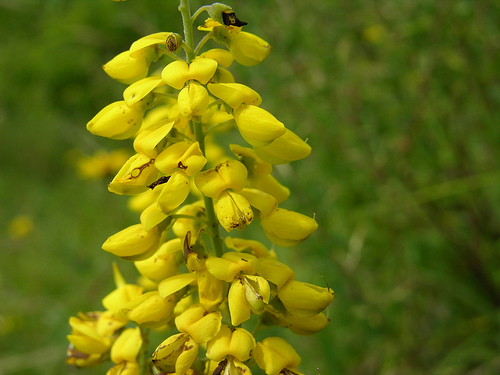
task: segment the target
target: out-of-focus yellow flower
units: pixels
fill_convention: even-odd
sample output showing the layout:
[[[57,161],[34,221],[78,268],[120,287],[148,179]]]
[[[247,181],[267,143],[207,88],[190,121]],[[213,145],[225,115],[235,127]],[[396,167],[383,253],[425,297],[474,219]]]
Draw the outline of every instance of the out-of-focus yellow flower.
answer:
[[[26,215],[18,215],[12,219],[9,224],[9,228],[8,229],[10,238],[15,239],[19,239],[25,237],[32,232],[34,225],[33,220],[30,216]]]
[[[289,374],[298,375],[303,375],[295,369],[301,363],[301,358],[290,344],[280,337],[270,337],[265,339],[261,342],[257,343],[253,356],[260,368],[264,370],[269,375]]]
[[[97,330],[97,318],[93,319],[83,319],[74,317],[70,317],[69,323],[72,328],[72,334],[68,335],[67,337],[71,344],[79,351],[88,354],[102,354],[108,351],[111,347],[112,342],[111,338],[100,335]]]
[[[112,367],[106,374],[107,375],[140,375],[140,371],[139,366],[137,362],[129,362],[125,361],[118,364]]]
[[[92,155],[86,155],[79,157],[76,161],[76,166],[80,176],[85,179],[98,179],[115,174],[130,157],[129,151],[122,149],[110,151],[99,150]]]
[[[240,361],[245,361],[250,358],[256,344],[255,340],[252,334],[243,328],[238,328],[232,329],[224,324],[217,335],[207,343],[207,358],[214,361],[218,362],[222,361],[225,357],[230,356],[236,358]]]
[[[145,259],[150,256],[152,256],[158,247],[161,233],[155,228],[149,231],[144,230],[142,224],[135,224],[109,237],[102,246],[103,250],[110,252],[124,259],[133,261],[138,260]]]
[[[122,362],[136,362],[137,356],[139,352],[142,345],[142,339],[140,330],[139,326],[135,328],[129,328],[125,329],[115,341],[111,349],[111,358],[114,363],[118,364]]]

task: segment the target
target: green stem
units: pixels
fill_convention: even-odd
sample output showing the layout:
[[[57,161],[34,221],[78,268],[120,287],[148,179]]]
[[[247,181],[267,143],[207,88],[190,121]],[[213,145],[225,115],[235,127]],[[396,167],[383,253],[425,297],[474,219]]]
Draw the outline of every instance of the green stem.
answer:
[[[183,22],[184,34],[184,40],[189,49],[186,49],[186,54],[187,62],[190,63],[195,57],[194,49],[193,32],[193,21],[191,17],[191,14],[189,0],[180,0],[180,4],[178,8],[181,14]]]

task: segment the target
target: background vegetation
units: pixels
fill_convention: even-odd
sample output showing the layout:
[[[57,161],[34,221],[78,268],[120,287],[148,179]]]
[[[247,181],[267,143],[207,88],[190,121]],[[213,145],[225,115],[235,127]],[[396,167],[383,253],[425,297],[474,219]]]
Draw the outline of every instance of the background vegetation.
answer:
[[[298,280],[321,284],[323,275],[337,294],[329,313],[331,324],[319,336],[290,337],[303,359],[301,370],[307,374],[353,374],[500,374],[500,259],[499,255],[500,201],[500,23],[500,3],[486,0],[375,0],[371,1],[349,0],[228,0],[249,30],[272,43],[273,53],[260,67],[232,69],[238,80],[262,92],[265,107],[312,145],[313,155],[276,172],[294,194],[285,207],[315,216],[321,228],[300,247],[278,252],[296,271]],[[84,124],[105,105],[120,98],[124,86],[109,79],[99,67],[141,36],[157,31],[181,31],[176,0],[146,0],[117,3],[106,0],[0,0],[0,127],[1,131],[0,224],[0,374],[64,374],[77,372],[64,365],[68,316],[84,311],[101,309],[100,298],[112,290],[111,257],[99,249],[105,238],[139,219],[126,209],[126,198],[107,193],[107,180],[82,181],[71,162],[74,154],[123,147],[124,142],[108,142],[88,134]],[[21,217],[34,225],[25,237],[12,231],[12,222]],[[77,371],[81,374],[105,373],[106,369]],[[193,10],[203,4],[193,0]]]

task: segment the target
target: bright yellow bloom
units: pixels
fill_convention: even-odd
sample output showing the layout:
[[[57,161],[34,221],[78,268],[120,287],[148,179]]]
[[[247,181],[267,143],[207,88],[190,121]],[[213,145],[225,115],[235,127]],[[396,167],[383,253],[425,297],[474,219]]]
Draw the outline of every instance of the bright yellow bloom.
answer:
[[[89,320],[85,320],[80,318],[70,317],[69,323],[73,329],[72,334],[67,336],[68,339],[73,346],[80,352],[88,354],[101,354],[106,352],[110,349],[112,341],[111,341],[110,337],[106,337],[99,334],[97,330],[97,319]]]
[[[197,343],[205,343],[215,337],[220,330],[222,317],[220,311],[215,311],[211,312],[207,311],[203,305],[199,304],[195,304],[183,312],[182,314],[175,318],[175,324],[178,330],[181,332],[189,334]]]
[[[121,308],[121,313],[125,315],[129,320],[134,322],[142,327],[149,328],[156,328],[166,324],[172,318],[177,298],[172,298],[164,299],[160,296],[158,291],[151,291],[140,296],[134,299]]]
[[[147,52],[139,54],[131,55],[130,51],[124,51],[102,66],[105,72],[112,78],[118,81],[126,84],[130,84],[144,78],[148,75],[149,67],[148,56]]]
[[[253,255],[258,258],[272,258],[277,257],[275,253],[268,250],[266,246],[259,242],[254,240],[244,239],[239,238],[225,237],[225,243],[228,248],[235,250],[239,252],[249,253]]]
[[[268,239],[278,246],[289,247],[297,245],[301,243],[318,228],[318,224],[314,219],[299,213],[281,208],[277,208],[266,215],[260,215],[260,222]]]
[[[178,258],[180,250],[182,249],[182,244],[180,239],[176,238],[163,243],[158,249],[154,255],[147,259],[134,262],[135,266],[142,275],[148,278],[156,281],[160,281],[169,277],[174,276],[177,272],[180,262]]]
[[[253,66],[258,64],[264,60],[268,56],[271,51],[271,46],[263,39],[253,34],[241,31],[229,38],[229,43],[228,47],[232,53],[236,61],[242,65],[247,66]]]
[[[234,252],[226,252],[221,258],[217,257],[209,257],[206,262],[206,266],[210,273],[220,280],[223,280],[228,282],[232,282],[236,275],[241,272],[245,272],[248,274],[254,274],[258,272],[260,264],[258,259],[254,256],[250,254]]]
[[[231,318],[231,324],[236,326],[249,319],[252,312],[260,315],[263,312],[265,305],[269,303],[270,293],[270,288],[268,283],[263,277],[257,276],[245,275],[234,279],[230,288],[228,298],[228,302]]]
[[[217,198],[224,190],[231,189],[237,193],[245,187],[247,180],[247,170],[243,164],[236,160],[229,160],[209,170],[197,174],[195,178],[195,183],[197,187],[206,197]]]
[[[285,264],[273,259],[260,259],[260,267],[259,274],[267,280],[271,282],[276,285],[278,289],[282,287],[286,283],[294,279],[295,275],[293,270]]]
[[[277,138],[285,134],[286,130],[285,126],[270,113],[263,109],[254,105],[242,105],[234,111],[234,117],[239,131],[241,135],[247,142],[253,146],[262,147],[268,145]]]
[[[258,106],[262,103],[262,99],[260,95],[255,91],[247,86],[237,83],[218,83],[214,84],[208,84],[208,88],[211,93],[218,98],[223,100],[227,104],[235,110],[243,104]]]
[[[192,240],[195,240],[203,224],[200,221],[187,218],[181,218],[177,219],[172,228],[176,236],[180,238],[185,238],[187,231],[191,232],[192,236]],[[191,204],[186,204],[184,205],[176,211],[176,214],[183,215],[190,215],[197,218],[205,219],[205,210],[204,206],[203,201],[198,201]]]
[[[260,216],[266,216],[278,208],[278,203],[275,197],[269,194],[257,189],[245,188],[239,193],[247,199],[251,205],[260,211]]]
[[[156,368],[164,373],[180,375],[185,375],[197,357],[199,345],[195,340],[185,333],[180,333],[170,337],[162,342],[157,348],[153,354],[153,363]]]
[[[241,361],[245,361],[250,358],[256,344],[255,340],[252,334],[243,328],[238,328],[232,329],[224,324],[217,335],[207,343],[207,358],[217,362],[222,361],[226,356],[231,356]]]
[[[334,293],[331,289],[320,287],[315,285],[292,280],[283,285],[278,291],[278,296],[287,310],[293,314],[301,316],[312,316],[317,314],[324,310],[332,301],[334,298]]]
[[[111,368],[106,374],[107,375],[140,375],[140,371],[139,366],[137,362],[129,362],[125,361],[118,364]]]
[[[155,229],[148,231],[144,230],[142,224],[135,224],[109,237],[102,246],[103,250],[110,252],[126,260],[141,260],[140,258],[146,259],[147,257],[152,256],[158,247],[161,233]]]
[[[166,183],[158,186],[154,189],[162,189],[158,197],[158,208],[166,214],[180,206],[188,196],[190,191],[190,183],[189,176],[182,170],[178,170],[172,174]]]
[[[119,313],[122,307],[126,305],[126,304],[142,295],[143,288],[137,285],[130,284],[126,284],[116,288],[116,289],[103,298],[102,303],[105,308],[110,311],[117,313]]]
[[[199,57],[195,59],[189,64],[183,60],[177,60],[167,65],[162,71],[161,75],[165,83],[174,88],[180,90],[184,87],[185,83],[190,80],[195,80],[203,84],[207,84],[214,74],[218,65],[216,61],[212,59]]]
[[[116,340],[113,345],[111,349],[111,358],[114,363],[118,364],[122,362],[135,362],[140,349],[142,345],[142,339],[140,330],[139,326],[135,328],[129,328],[124,330]]]
[[[231,52],[227,50],[223,49],[211,49],[201,54],[200,57],[214,59],[219,65],[227,68],[233,64],[234,58]]]
[[[215,205],[215,209],[219,222],[227,232],[229,232],[234,229],[242,230],[253,221],[253,211],[248,201],[242,195],[228,191],[223,191],[216,200]]]
[[[302,159],[310,155],[311,151],[311,147],[293,132],[286,128],[286,132],[282,135],[273,140],[269,145],[254,145],[255,153],[262,159],[272,164],[283,164]]]
[[[154,159],[142,154],[135,154],[121,168],[108,186],[108,190],[116,194],[123,195],[132,195],[141,193],[148,190],[147,186],[156,180],[158,176],[158,171],[154,166]]]
[[[176,168],[182,170],[189,176],[193,176],[199,172],[203,168],[207,161],[207,160],[203,155],[198,142],[180,141],[168,147],[157,156],[155,160],[155,167],[160,171],[166,175],[170,175]]]
[[[165,85],[164,81],[162,80],[161,76],[150,76],[152,77],[147,77],[135,82],[126,89],[123,94],[124,100],[127,106],[131,107],[150,93],[156,88]]]
[[[196,280],[196,273],[188,273],[175,275],[163,280],[158,286],[158,290],[162,298],[166,298],[179,291],[187,286]]]
[[[155,159],[158,154],[162,150],[165,145],[166,141],[165,139],[174,126],[175,121],[168,119],[154,123],[156,124],[145,127],[143,122],[141,130],[136,137],[133,145],[136,152],[140,154],[143,154],[151,159]]]
[[[178,101],[179,111],[181,115],[190,120],[193,117],[200,116],[204,113],[208,106],[209,102],[209,96],[207,90],[203,86],[198,83],[194,82],[189,82],[179,93],[178,97]]]
[[[198,292],[199,300],[206,310],[211,310],[222,303],[225,296],[226,289],[225,284],[210,273],[206,267],[196,271],[197,282],[198,288]]]
[[[104,108],[87,123],[87,130],[93,134],[104,137],[119,140],[129,138],[135,135],[141,126],[143,117],[146,110],[152,103],[152,96],[147,96],[129,107],[124,101],[118,101],[110,104]]]
[[[280,337],[270,337],[265,339],[261,342],[257,343],[253,356],[260,368],[261,368],[265,371],[267,375],[280,375],[278,374],[303,375],[295,369],[302,362],[300,357],[290,344]]]

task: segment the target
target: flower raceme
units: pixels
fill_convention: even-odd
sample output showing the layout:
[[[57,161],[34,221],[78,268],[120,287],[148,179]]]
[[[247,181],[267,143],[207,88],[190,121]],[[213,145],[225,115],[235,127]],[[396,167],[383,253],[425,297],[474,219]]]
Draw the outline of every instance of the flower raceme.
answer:
[[[326,326],[328,319],[323,312],[333,299],[333,290],[295,280],[293,269],[279,261],[276,250],[259,241],[222,235],[236,230],[243,231],[250,225],[261,230],[273,246],[292,247],[305,241],[318,227],[314,218],[279,206],[290,197],[290,190],[274,177],[274,166],[305,158],[311,153],[311,147],[264,107],[261,95],[248,86],[237,82],[228,69],[234,62],[251,67],[263,61],[271,50],[269,44],[257,36],[241,30],[247,24],[238,19],[230,7],[220,3],[204,6],[191,16],[187,0],[182,0],[180,9],[184,24],[185,37],[169,32],[159,32],[143,37],[102,67],[109,76],[127,85],[122,99],[108,105],[89,121],[87,128],[92,134],[116,140],[133,139],[134,154],[126,161],[109,184],[108,189],[115,194],[132,196],[129,207],[140,214],[140,222],[111,235],[102,245],[102,249],[134,264],[139,276],[137,283],[127,283],[115,265],[114,272],[116,288],[101,300],[106,311],[81,314],[69,320],[73,331],[69,336],[68,363],[81,367],[92,366],[109,358],[114,364],[108,375],[151,373],[151,363],[161,372],[178,375],[210,373],[230,375],[251,373],[250,367],[256,364],[268,374],[299,374],[300,357],[285,340],[272,336],[258,343],[247,329],[254,325],[278,325],[302,335],[315,333]],[[166,338],[154,351],[152,361],[145,360],[148,329],[158,329],[167,333]],[[193,22],[204,10],[211,16],[197,29],[206,33],[196,48],[193,43]],[[220,134],[232,130],[238,131],[244,145],[217,143]],[[205,43],[210,39],[225,48],[204,49]],[[186,57],[179,56],[184,49]]]

